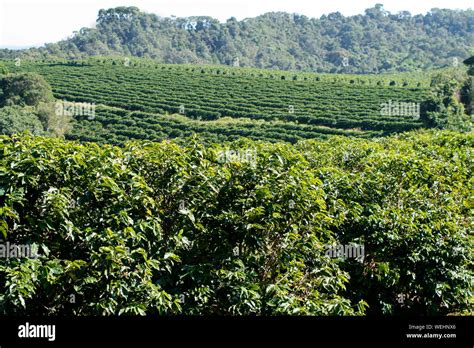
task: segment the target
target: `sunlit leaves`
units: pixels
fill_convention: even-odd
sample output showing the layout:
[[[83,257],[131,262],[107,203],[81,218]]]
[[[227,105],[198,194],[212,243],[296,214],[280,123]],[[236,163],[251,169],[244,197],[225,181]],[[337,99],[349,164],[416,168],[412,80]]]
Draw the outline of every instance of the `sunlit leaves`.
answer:
[[[28,137],[0,138],[0,238],[13,243],[38,244],[38,259],[0,258],[0,312],[7,313],[102,315],[190,314],[255,315],[360,315],[366,313],[409,313],[414,311],[432,314],[441,314],[466,311],[472,296],[472,237],[468,233],[471,223],[472,165],[469,154],[473,144],[472,135],[447,132],[421,132],[373,141],[334,138],[327,142],[310,140],[294,146],[242,140],[227,144],[205,145],[196,139],[181,147],[173,143],[130,143],[123,149],[92,144],[80,145],[53,139]],[[362,262],[325,256],[325,245],[354,243],[365,244],[366,255]],[[224,148],[255,149],[257,156],[250,162],[219,162],[217,154]]]

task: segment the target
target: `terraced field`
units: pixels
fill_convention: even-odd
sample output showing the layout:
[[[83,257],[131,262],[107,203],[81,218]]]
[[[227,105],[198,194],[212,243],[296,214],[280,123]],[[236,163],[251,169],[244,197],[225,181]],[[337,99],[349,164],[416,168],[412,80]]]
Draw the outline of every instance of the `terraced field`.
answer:
[[[381,103],[396,102],[423,103],[427,96],[428,89],[426,80],[401,75],[397,77],[389,76],[323,75],[213,66],[162,65],[133,63],[111,60],[67,63],[55,62],[22,63],[19,67],[11,65],[10,71],[32,71],[42,74],[52,86],[56,98],[69,101],[95,103],[97,107],[95,118],[77,116],[74,128],[68,138],[118,144],[130,138],[157,140],[187,136],[197,132],[214,141],[243,136],[251,138],[293,142],[307,138],[324,138],[331,134],[364,137],[371,137],[423,127],[423,119],[403,116],[382,116]]]

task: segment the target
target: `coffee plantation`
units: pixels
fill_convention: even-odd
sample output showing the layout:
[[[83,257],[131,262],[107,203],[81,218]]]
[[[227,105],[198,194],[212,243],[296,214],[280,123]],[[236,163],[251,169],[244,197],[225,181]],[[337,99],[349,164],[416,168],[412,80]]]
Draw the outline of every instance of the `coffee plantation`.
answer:
[[[217,144],[197,137],[181,144],[167,140],[160,142],[125,142],[122,147],[69,141],[23,134],[0,137],[0,238],[12,244],[37,246],[39,256],[35,258],[0,258],[0,312],[5,315],[31,314],[42,315],[131,315],[162,314],[277,315],[472,314],[472,242],[473,134],[449,131],[419,130],[383,138],[367,139],[333,135],[324,140],[304,140],[294,144],[243,139]],[[326,252],[329,246],[364,245],[364,258],[329,257]],[[256,152],[248,161],[233,155],[227,161],[218,160],[221,152],[244,153],[249,149]]]
[[[318,138],[323,139],[330,135],[344,135],[354,137],[376,137],[431,126],[427,120],[425,103],[429,95],[430,74],[351,75],[315,74],[217,66],[165,65],[140,59],[91,58],[83,61],[24,61],[18,66],[11,61],[7,65],[11,72],[32,72],[40,74],[50,83],[56,99],[70,102],[91,103],[97,105],[95,118],[78,115],[73,129],[68,135],[68,139],[120,145],[130,139],[142,139],[156,141],[172,138],[184,138],[196,133],[212,142],[230,140],[245,137],[257,140],[282,141],[294,143],[300,140]],[[384,104],[391,102],[414,105],[419,112],[417,116],[400,114],[388,115],[383,114]]]

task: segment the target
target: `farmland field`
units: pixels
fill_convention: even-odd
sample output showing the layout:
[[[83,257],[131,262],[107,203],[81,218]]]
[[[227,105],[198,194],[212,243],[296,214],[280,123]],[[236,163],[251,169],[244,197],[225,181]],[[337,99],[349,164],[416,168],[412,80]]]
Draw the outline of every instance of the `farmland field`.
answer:
[[[116,59],[92,59],[87,61],[65,62],[24,62],[18,67],[11,62],[9,68],[15,72],[35,72],[43,75],[50,84],[57,99],[73,102],[95,103],[97,107],[95,118],[76,116],[76,123],[68,138],[73,139],[120,144],[129,139],[163,140],[169,138],[182,138],[197,133],[210,140],[234,139],[240,136],[256,139],[293,142],[310,138],[325,138],[330,135],[343,135],[359,137],[373,137],[425,127],[423,103],[427,98],[429,81],[428,74],[362,75],[342,75],[295,73],[267,70],[233,68],[218,66],[159,65],[139,60],[132,61]],[[421,117],[381,114],[381,104],[390,102],[415,103],[421,104]]]
[[[472,162],[473,136],[456,132],[424,130],[379,139],[355,139],[336,137],[327,140],[305,140],[296,145],[245,140],[224,144],[202,144],[194,140],[180,146],[170,141],[128,143],[123,147],[66,141],[55,138],[24,136],[0,137],[0,233],[13,243],[37,245],[40,257],[0,260],[0,311],[5,314],[68,315],[139,315],[152,314],[223,315],[261,315],[468,314],[472,309],[472,236],[468,233],[472,222]],[[364,245],[363,258],[333,257],[327,253],[328,246],[347,245]],[[242,156],[225,156],[229,150]],[[73,304],[68,300],[72,294],[76,300]]]
[[[310,1],[238,1],[213,2],[180,0],[147,2],[135,0],[145,11],[110,0],[67,4],[39,1],[33,7],[6,0],[0,8],[0,347],[44,343],[68,344],[199,345],[235,343],[297,346],[301,343],[360,346],[408,343],[457,345],[472,342],[472,318],[474,314],[474,13],[466,0],[446,1],[445,8],[429,8],[427,3],[404,3],[388,0],[392,13],[382,3],[363,10],[361,2],[336,0],[322,6]],[[118,7],[98,8],[102,2]]]
[[[67,140],[13,133],[0,139],[0,233],[17,243],[35,244],[43,254],[40,258],[0,263],[1,290],[0,311],[8,313],[72,314],[76,315],[155,314],[291,315],[450,314],[470,314],[470,266],[472,238],[468,232],[471,222],[469,193],[472,187],[472,133],[426,128],[467,124],[470,118],[454,95],[451,71],[444,71],[445,81],[436,74],[344,75],[301,73],[206,65],[164,65],[141,59],[92,58],[82,61],[4,61],[10,73],[3,79],[3,109],[27,121],[27,110],[37,110],[36,129],[41,128],[44,106],[90,105],[94,112],[65,115],[62,108],[54,110],[44,136],[56,117],[72,120],[72,127],[60,134]],[[449,120],[439,111],[436,124],[428,113],[434,108],[451,111]],[[345,259],[331,252],[342,245],[349,248]],[[64,295],[83,299],[75,305],[65,305]],[[24,113],[11,105],[25,100]],[[401,105],[417,106],[409,114]],[[37,90],[21,89],[29,84],[35,83]],[[37,109],[31,109],[31,100],[37,100]],[[28,283],[29,273],[36,280]]]
[[[235,344],[296,346],[306,344],[397,346],[406,343],[457,346],[473,342],[474,290],[474,13],[467,0],[437,1],[444,8],[430,8],[428,3],[391,1],[367,9],[361,2],[247,1],[207,1],[135,1],[132,7],[114,0],[62,4],[40,0],[32,6],[0,0],[0,139],[0,346],[129,344],[133,346]]]

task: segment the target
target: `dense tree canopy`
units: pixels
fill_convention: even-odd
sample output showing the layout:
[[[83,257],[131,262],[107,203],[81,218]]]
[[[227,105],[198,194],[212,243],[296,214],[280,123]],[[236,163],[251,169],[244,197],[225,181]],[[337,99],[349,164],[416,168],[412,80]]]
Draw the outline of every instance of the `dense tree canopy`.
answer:
[[[463,63],[469,67],[468,74],[472,76],[474,76],[474,56],[469,57],[471,58],[466,59]]]
[[[0,134],[12,135],[18,133],[25,131],[29,131],[33,134],[38,135],[44,134],[43,128],[42,124],[31,108],[23,108],[19,106],[10,106],[8,107],[0,108]]]
[[[41,75],[30,73],[19,73],[15,74],[7,74],[0,78],[0,134],[13,134],[25,131],[29,131],[35,134],[44,134],[48,133],[57,136],[61,136],[71,129],[70,123],[71,117],[65,114],[59,114],[55,112],[53,92],[51,87]]]
[[[0,107],[9,105],[32,106],[36,106],[42,103],[46,103],[54,101],[51,87],[41,75],[28,73],[23,74],[13,74],[7,75],[0,80]]]
[[[232,17],[224,23],[210,17],[164,18],[141,12],[135,7],[119,7],[100,11],[95,28],[82,28],[71,39],[47,45],[43,48],[19,52],[0,49],[0,57],[39,57],[52,56],[64,58],[75,58],[90,55],[120,55],[152,58],[164,63],[211,63],[291,70],[358,73],[397,71],[411,71],[457,64],[469,56],[474,40],[474,10],[458,11],[442,9],[432,9],[428,14],[412,16],[407,10],[392,15],[379,4],[365,11],[364,15],[346,17],[339,13],[332,13],[317,19],[295,14],[281,13],[269,13],[253,18],[239,21]]]

